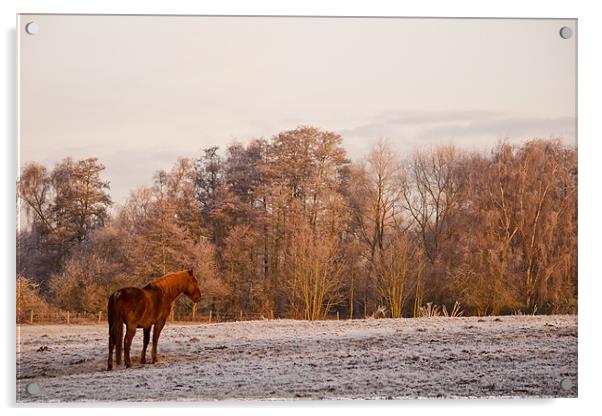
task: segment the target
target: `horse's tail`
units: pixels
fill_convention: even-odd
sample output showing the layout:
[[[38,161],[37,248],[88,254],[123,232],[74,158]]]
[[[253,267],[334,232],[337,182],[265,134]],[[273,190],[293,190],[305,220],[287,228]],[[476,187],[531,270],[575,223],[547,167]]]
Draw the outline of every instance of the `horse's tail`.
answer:
[[[116,364],[121,365],[123,338],[123,328],[124,322],[123,317],[117,303],[118,296],[119,292],[115,292],[109,299],[107,310],[107,314],[109,327],[109,362],[111,364],[113,347],[115,347],[116,357]],[[109,370],[111,366],[109,363]]]

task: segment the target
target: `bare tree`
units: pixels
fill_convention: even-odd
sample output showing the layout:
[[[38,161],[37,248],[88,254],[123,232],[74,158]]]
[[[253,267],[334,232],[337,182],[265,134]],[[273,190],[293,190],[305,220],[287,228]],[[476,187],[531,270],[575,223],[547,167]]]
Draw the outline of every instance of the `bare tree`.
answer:
[[[465,264],[458,270],[459,282],[464,298],[474,305],[483,313],[488,310],[493,313],[521,308],[531,311],[538,305],[553,309],[562,306],[569,310],[575,297],[577,252],[576,247],[576,160],[574,150],[566,148],[558,142],[535,140],[518,147],[503,142],[494,151],[490,160],[485,159],[475,160],[469,174],[470,192],[466,194],[472,205],[466,211],[473,224],[464,235],[460,244]],[[478,234],[473,233],[474,228],[481,230]]]
[[[327,234],[317,234],[308,223],[296,229],[287,252],[287,259],[288,291],[291,308],[294,317],[310,320],[324,319],[334,304],[339,301],[339,290],[341,283],[341,276],[342,264],[337,258],[339,254],[338,250],[337,241]]]
[[[441,300],[444,283],[443,278],[448,267],[447,262],[453,258],[445,245],[450,243],[456,234],[456,220],[461,204],[461,191],[463,172],[458,169],[459,153],[454,146],[442,146],[428,151],[416,151],[406,166],[404,174],[408,185],[402,188],[405,204],[405,208],[413,222],[421,242],[424,255],[430,265],[430,273],[433,278],[431,292]]]
[[[384,305],[390,313],[392,318],[400,318],[407,300],[410,297],[412,285],[416,285],[416,280],[420,267],[421,260],[418,252],[418,248],[407,236],[399,235],[393,239],[385,249],[379,252],[376,270],[376,288],[381,298]]]
[[[366,277],[363,281],[364,305],[364,314],[367,315],[368,294],[375,291],[370,287],[375,285],[376,273],[382,272],[382,260],[391,255],[396,256],[389,249],[389,245],[399,236],[405,233],[407,229],[403,227],[404,221],[402,217],[401,198],[405,184],[401,174],[401,167],[398,159],[387,142],[381,140],[373,149],[364,165],[357,167],[353,175],[353,186],[350,190],[350,197],[349,201],[353,224],[352,228],[364,248],[364,257],[366,261]]]

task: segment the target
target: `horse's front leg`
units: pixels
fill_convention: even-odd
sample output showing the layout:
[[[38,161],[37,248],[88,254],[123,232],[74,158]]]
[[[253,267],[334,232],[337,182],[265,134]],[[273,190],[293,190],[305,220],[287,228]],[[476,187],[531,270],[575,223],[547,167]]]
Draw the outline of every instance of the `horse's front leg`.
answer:
[[[165,324],[165,319],[163,319],[155,324],[154,326],[153,333],[153,341],[151,353],[152,362],[153,364],[158,362],[157,355],[157,349],[159,337],[162,330]]]
[[[146,363],[146,352],[150,339],[150,335],[151,327],[149,324],[149,327],[143,329],[143,347],[141,355],[140,361],[141,365]]]

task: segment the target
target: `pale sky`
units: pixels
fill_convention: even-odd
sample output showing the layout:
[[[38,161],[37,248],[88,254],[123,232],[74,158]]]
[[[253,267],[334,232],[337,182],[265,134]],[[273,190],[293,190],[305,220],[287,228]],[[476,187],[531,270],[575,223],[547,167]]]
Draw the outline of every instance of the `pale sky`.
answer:
[[[391,18],[317,18],[21,15],[19,21],[20,163],[34,160],[50,167],[65,157],[98,157],[107,167],[105,178],[110,181],[113,200],[122,204],[132,189],[152,183],[152,174],[159,169],[169,169],[179,157],[199,157],[202,148],[264,137],[304,124],[341,133],[350,158],[360,161],[379,138],[387,138],[403,156],[420,146],[448,143],[475,150],[488,149],[504,137],[516,143],[532,137],[561,137],[567,143],[576,144],[576,20],[411,19]],[[561,26],[571,26],[575,35],[567,41],[558,36]],[[33,21],[39,25],[39,33],[28,36],[23,27]]]

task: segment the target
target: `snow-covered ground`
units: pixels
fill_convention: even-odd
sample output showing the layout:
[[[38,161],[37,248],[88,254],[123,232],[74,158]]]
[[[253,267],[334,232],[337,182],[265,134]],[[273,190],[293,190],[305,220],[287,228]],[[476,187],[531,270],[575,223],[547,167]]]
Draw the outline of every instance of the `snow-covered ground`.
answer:
[[[480,397],[577,397],[577,316],[506,316],[501,317],[394,319],[313,322],[281,320],[185,325],[168,324],[162,333],[159,345],[160,364],[138,365],[143,333],[139,329],[132,348],[133,369],[118,368],[110,372],[105,371],[107,355],[107,325],[77,325],[17,326],[17,400],[23,402],[108,401],[200,401],[234,399],[374,399]],[[37,395],[28,394],[25,387],[30,383],[36,383],[40,390]],[[562,389],[559,382],[564,379],[573,385],[568,390]]]

